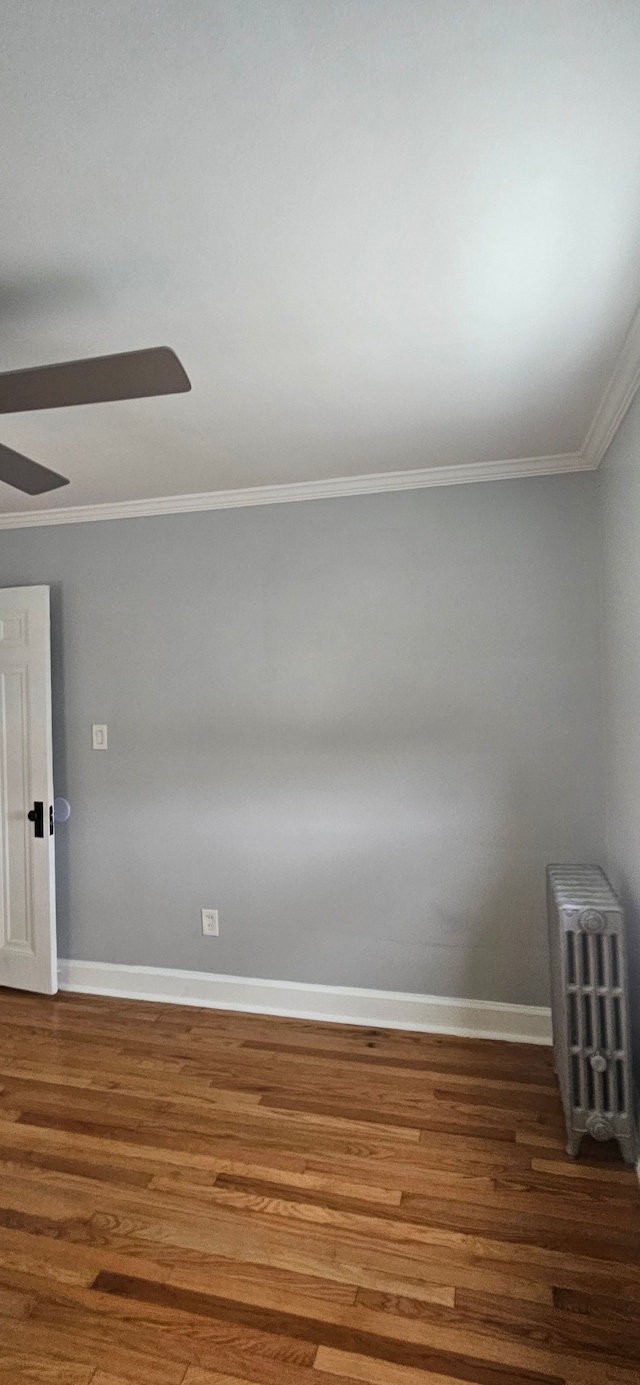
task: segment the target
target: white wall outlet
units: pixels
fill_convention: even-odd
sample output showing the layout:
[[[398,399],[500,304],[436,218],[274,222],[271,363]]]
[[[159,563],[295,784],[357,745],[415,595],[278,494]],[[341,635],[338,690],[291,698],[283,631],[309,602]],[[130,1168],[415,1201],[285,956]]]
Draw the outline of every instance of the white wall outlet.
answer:
[[[107,750],[107,725],[100,725],[94,724],[92,727],[92,748],[95,750]]]
[[[214,909],[202,909],[201,913],[202,921],[202,931],[204,936],[218,936],[219,932],[218,911]]]

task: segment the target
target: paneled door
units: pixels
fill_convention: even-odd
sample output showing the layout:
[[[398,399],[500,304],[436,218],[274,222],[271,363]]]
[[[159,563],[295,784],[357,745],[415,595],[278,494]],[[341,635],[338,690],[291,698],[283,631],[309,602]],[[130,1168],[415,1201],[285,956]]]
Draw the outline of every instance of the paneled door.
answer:
[[[51,994],[57,992],[57,961],[56,948],[50,652],[50,606],[48,586],[0,589],[0,985]]]

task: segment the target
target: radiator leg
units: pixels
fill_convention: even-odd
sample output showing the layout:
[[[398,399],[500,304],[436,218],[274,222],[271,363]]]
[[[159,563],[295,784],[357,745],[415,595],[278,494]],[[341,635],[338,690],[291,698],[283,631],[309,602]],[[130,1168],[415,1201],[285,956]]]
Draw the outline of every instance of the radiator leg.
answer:
[[[626,1163],[632,1165],[636,1163],[636,1158],[635,1141],[632,1135],[620,1137],[618,1140],[619,1146],[623,1157]]]
[[[566,1151],[569,1156],[574,1159],[578,1157],[582,1138],[582,1133],[570,1132],[566,1148]]]

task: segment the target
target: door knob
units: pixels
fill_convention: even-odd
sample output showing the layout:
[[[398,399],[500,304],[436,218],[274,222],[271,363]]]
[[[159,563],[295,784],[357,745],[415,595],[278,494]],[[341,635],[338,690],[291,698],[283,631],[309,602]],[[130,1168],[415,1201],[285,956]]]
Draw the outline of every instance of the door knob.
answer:
[[[32,809],[27,814],[29,821],[33,822],[34,826],[34,837],[39,838],[44,837],[44,805],[42,801],[35,801]]]

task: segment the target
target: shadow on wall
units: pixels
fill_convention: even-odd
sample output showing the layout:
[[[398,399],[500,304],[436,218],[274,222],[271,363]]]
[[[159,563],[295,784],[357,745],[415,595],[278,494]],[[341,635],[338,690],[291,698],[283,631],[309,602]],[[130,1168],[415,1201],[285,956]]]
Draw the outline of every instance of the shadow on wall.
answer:
[[[616,888],[624,908],[629,967],[630,1012],[636,1088],[640,1091],[640,909],[633,890],[624,872],[619,869],[616,878]]]

